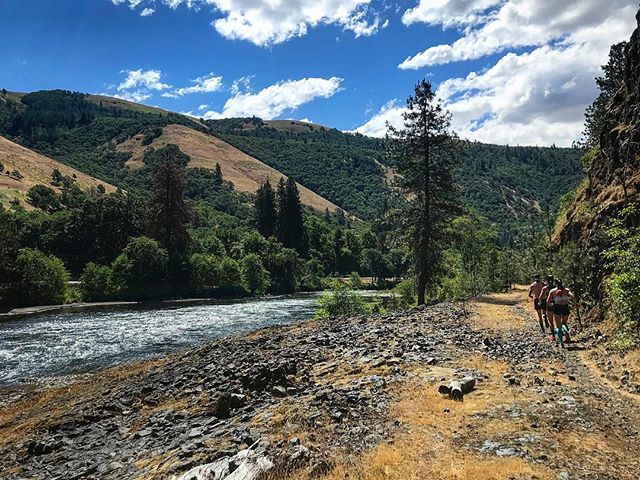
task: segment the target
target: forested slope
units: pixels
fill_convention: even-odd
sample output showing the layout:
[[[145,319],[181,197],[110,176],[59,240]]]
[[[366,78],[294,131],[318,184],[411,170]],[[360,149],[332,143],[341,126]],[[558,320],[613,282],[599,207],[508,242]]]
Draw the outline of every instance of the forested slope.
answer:
[[[207,121],[212,133],[254,157],[297,179],[305,185],[346,209],[366,218],[374,218],[388,207],[392,183],[388,181],[393,167],[386,159],[383,140],[342,132],[313,124],[291,121],[264,121],[254,118]],[[460,167],[456,174],[464,203],[503,227],[517,226],[525,222],[531,213],[541,217],[547,207],[553,215],[558,210],[562,196],[576,187],[583,176],[579,150],[551,147],[512,147],[463,142],[460,149]]]

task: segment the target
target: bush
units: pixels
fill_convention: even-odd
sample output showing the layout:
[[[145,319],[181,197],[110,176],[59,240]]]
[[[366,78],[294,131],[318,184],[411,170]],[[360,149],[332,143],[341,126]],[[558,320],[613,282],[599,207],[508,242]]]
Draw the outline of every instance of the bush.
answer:
[[[360,275],[356,272],[352,272],[349,276],[349,286],[353,289],[357,290],[360,289],[364,289],[365,285],[365,284]]]
[[[100,266],[90,261],[85,267],[80,278],[80,284],[83,300],[88,301],[99,301],[107,299],[114,291],[111,268],[107,266]]]
[[[220,286],[221,276],[222,275],[220,262],[218,258],[212,255],[196,253],[192,255],[189,261],[191,268],[191,281],[194,288],[198,290],[205,290],[217,288]]]
[[[167,276],[168,252],[155,240],[143,236],[132,239],[112,264],[113,279],[115,286],[129,291],[150,289],[164,282]]]
[[[395,286],[392,292],[395,305],[395,308],[404,309],[415,306],[417,302],[415,278],[410,278],[402,281]]]
[[[367,304],[364,298],[352,290],[349,286],[338,280],[335,280],[331,291],[324,294],[318,299],[318,304],[319,308],[316,314],[316,318],[323,318],[344,315],[355,315],[373,313],[374,307],[379,310],[379,305],[373,304]]]
[[[241,270],[243,285],[251,294],[257,295],[261,295],[265,294],[270,285],[270,280],[269,273],[263,266],[260,257],[255,254],[250,254],[241,259]]]
[[[61,259],[48,255],[38,250],[25,248],[19,251],[16,261],[16,268],[19,278],[19,288],[20,304],[29,305],[61,304],[65,300],[68,278],[68,274]]]

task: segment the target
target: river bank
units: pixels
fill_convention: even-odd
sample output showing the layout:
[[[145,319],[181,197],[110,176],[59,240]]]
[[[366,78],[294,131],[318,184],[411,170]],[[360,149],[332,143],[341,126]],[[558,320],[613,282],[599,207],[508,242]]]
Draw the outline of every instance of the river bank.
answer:
[[[637,479],[634,459],[640,454],[638,431],[640,408],[637,399],[608,388],[580,359],[576,351],[561,350],[538,332],[522,290],[473,302],[469,318],[454,305],[444,304],[392,314],[322,320],[270,328],[216,340],[183,353],[103,371],[74,384],[52,389],[0,389],[4,405],[0,412],[0,470],[5,478],[175,479],[195,467],[217,461],[227,462],[247,448],[273,465],[270,478],[374,479],[483,478],[600,478]],[[459,404],[437,394],[439,381],[470,374],[477,379],[476,389]]]

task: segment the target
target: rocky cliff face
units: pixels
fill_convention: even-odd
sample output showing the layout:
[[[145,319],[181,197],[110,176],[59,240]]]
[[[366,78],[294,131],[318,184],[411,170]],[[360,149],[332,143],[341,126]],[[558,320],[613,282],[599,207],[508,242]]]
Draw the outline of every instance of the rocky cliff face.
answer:
[[[635,15],[639,25],[633,33],[625,51],[625,67],[624,84],[618,91],[608,106],[604,126],[600,135],[600,144],[590,163],[587,180],[577,191],[575,199],[557,225],[556,238],[560,245],[574,240],[584,253],[594,253],[594,274],[587,287],[593,292],[599,289],[602,279],[606,272],[600,253],[606,246],[606,240],[602,234],[602,230],[617,213],[629,202],[640,203],[640,11]]]

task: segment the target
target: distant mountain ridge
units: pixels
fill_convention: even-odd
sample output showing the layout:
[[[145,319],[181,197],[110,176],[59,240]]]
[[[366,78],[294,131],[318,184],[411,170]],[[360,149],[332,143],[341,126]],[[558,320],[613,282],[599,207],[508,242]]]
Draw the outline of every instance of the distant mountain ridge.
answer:
[[[114,185],[129,189],[148,188],[148,182],[139,168],[146,148],[174,142],[186,150],[192,149],[193,165],[206,168],[219,162],[238,191],[252,193],[263,177],[274,182],[278,176],[291,176],[299,182],[304,203],[319,210],[341,208],[363,219],[374,219],[393,205],[393,165],[388,163],[382,140],[301,121],[240,118],[206,121],[114,98],[76,93],[58,90],[19,94],[9,92],[0,98],[0,134],[26,147]],[[533,212],[538,214],[547,207],[552,213],[558,209],[561,196],[576,187],[582,177],[579,151],[572,149],[533,147],[513,147],[468,143],[463,150],[461,165],[457,175],[462,188],[461,197],[466,205],[474,208],[505,230],[520,224]],[[245,161],[253,165],[247,169]]]

